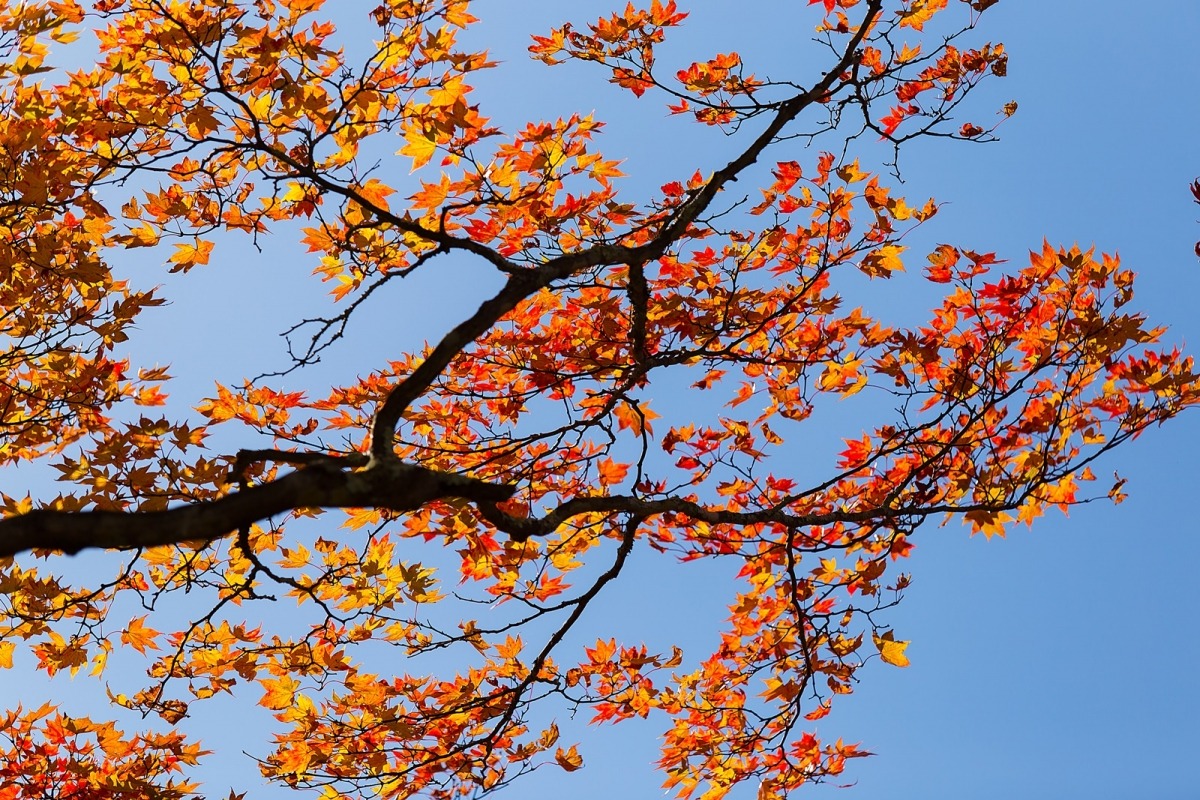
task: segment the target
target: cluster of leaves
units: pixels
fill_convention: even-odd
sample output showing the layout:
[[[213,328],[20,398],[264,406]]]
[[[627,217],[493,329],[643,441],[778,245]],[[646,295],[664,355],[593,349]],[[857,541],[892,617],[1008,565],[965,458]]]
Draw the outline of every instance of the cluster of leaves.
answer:
[[[75,147],[70,115],[77,112],[75,92],[52,98],[29,77],[43,71],[47,48],[42,36],[65,42],[73,36],[62,25],[77,18],[74,10],[35,6],[10,6],[0,12],[0,250],[0,463],[9,464],[58,451],[66,443],[105,423],[104,412],[122,398],[153,406],[160,396],[152,384],[163,376],[143,373],[131,382],[128,362],[113,357],[113,348],[127,338],[127,329],[140,310],[160,303],[151,292],[133,292],[125,281],[115,280],[101,254],[113,227],[89,191],[106,174],[103,161]]]
[[[460,31],[476,23],[465,0],[387,0],[369,14],[374,44],[349,49],[317,0],[95,0],[61,0],[0,10],[0,264],[4,264],[0,460],[51,458],[68,489],[54,499],[3,498],[0,550],[0,661],[24,649],[44,671],[103,674],[118,643],[147,661],[144,681],[122,675],[112,703],[183,727],[193,704],[229,694],[253,698],[274,716],[278,733],[259,763],[268,780],[340,795],[449,798],[496,789],[547,762],[575,771],[583,759],[544,709],[590,708],[597,723],[652,716],[666,720],[660,767],[679,795],[716,798],[751,780],[768,799],[840,773],[861,748],[804,729],[827,714],[870,659],[905,667],[907,644],[884,620],[910,580],[898,570],[920,525],[958,517],[986,536],[1087,499],[1095,458],[1200,400],[1191,360],[1155,346],[1162,332],[1127,310],[1134,276],[1113,257],[1047,245],[1022,269],[1000,274],[997,257],[944,243],[928,256],[925,277],[946,291],[926,325],[898,328],[844,303],[837,287],[848,271],[886,280],[906,270],[905,233],[937,215],[935,201],[911,204],[859,160],[827,151],[802,164],[785,144],[797,135],[838,137],[840,153],[863,137],[986,139],[994,128],[951,118],[979,82],[1006,70],[1001,44],[966,45],[989,0],[826,0],[814,19],[830,63],[805,83],[755,78],[733,52],[656,73],[655,49],[687,16],[668,1],[535,37],[531,55],[545,62],[599,62],[618,86],[729,133],[728,163],[668,182],[641,203],[618,197],[619,164],[594,150],[599,121],[577,115],[501,133],[473,103],[469,75],[493,66],[486,53],[460,46]],[[294,372],[346,338],[360,304],[441,258],[471,259],[497,273],[499,288],[434,344],[393,358],[350,384],[302,394],[263,379],[220,386],[185,419],[125,413],[127,404],[162,405],[164,369],[137,371],[113,353],[140,312],[160,300],[113,277],[104,259],[127,249],[171,245],[170,271],[203,269],[220,235],[297,234],[339,309],[290,331]],[[111,726],[46,710],[11,714],[0,797],[187,797],[194,789],[171,775],[200,754],[174,732],[125,738]],[[707,657],[623,642],[607,631],[579,646],[583,613],[614,592],[633,552],[737,564],[726,626]],[[780,457],[821,405],[873,388],[898,410],[862,434],[815,481]],[[99,44],[94,66],[46,79],[47,39],[64,44],[86,28]],[[100,547],[121,551],[79,585],[28,560]],[[216,429],[270,445],[222,455],[205,444]],[[721,195],[734,180],[760,181],[762,201],[746,209]],[[682,381],[696,399],[678,407],[650,401],[650,389]],[[398,144],[402,177],[371,170],[380,140]],[[261,609],[282,595],[298,604],[284,619]],[[950,33],[922,33],[959,11]]]
[[[172,775],[187,765],[194,765],[202,753],[197,745],[188,744],[179,733],[150,733],[127,737],[111,723],[97,723],[85,717],[68,717],[47,704],[33,711],[13,710],[0,719],[4,749],[0,751],[0,796],[6,800],[30,797],[93,798],[97,800],[142,800],[148,797],[177,800],[193,796],[197,785],[178,780]]]

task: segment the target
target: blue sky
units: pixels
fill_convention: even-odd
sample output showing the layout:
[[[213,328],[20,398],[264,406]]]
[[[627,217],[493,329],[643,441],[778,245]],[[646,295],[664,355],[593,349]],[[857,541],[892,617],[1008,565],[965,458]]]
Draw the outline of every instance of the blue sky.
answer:
[[[910,567],[915,583],[889,620],[910,645],[908,670],[870,665],[858,690],[819,725],[823,735],[861,742],[877,756],[850,763],[846,798],[1051,798],[1196,797],[1193,761],[1200,746],[1200,685],[1193,679],[1200,648],[1193,570],[1200,560],[1195,506],[1200,415],[1193,414],[1142,437],[1099,466],[1099,475],[1119,468],[1131,497],[1119,506],[1095,504],[1014,532],[1005,540],[972,538],[957,524],[921,531]],[[1166,339],[1200,350],[1200,265],[1190,251],[1200,232],[1187,184],[1200,173],[1197,42],[1200,38],[1200,5],[1193,0],[1133,4],[1104,0],[1003,0],[986,14],[982,37],[1006,43],[1010,75],[981,89],[990,109],[1015,98],[1021,110],[1000,129],[1001,142],[984,146],[940,142],[911,148],[902,164],[911,200],[932,194],[948,203],[921,236],[998,254],[1018,266],[1042,240],[1115,251],[1139,274],[1135,306],[1171,328]],[[610,124],[600,147],[608,157],[625,158],[629,199],[667,179],[724,164],[733,142],[663,117],[660,103],[616,93],[599,70],[547,68],[523,61],[524,34],[541,33],[568,14],[579,22],[607,10],[605,2],[483,1],[475,9],[488,25],[479,34],[506,64],[476,82],[481,103],[504,124],[591,110]],[[232,246],[215,254],[213,268],[180,279],[166,277],[150,262],[129,265],[135,279],[186,290],[171,308],[146,319],[136,351],[143,362],[172,362],[181,408],[210,392],[213,378],[233,383],[283,362],[276,334],[323,297],[290,245],[270,243],[261,256]],[[708,0],[681,6],[695,13],[675,37],[698,52],[735,49],[761,74],[812,74],[804,49],[813,17],[801,0],[731,3]],[[707,584],[721,580],[720,570],[658,572],[662,565],[646,560],[595,621],[597,634],[619,619],[626,638],[711,640],[726,601]],[[508,795],[659,796],[651,724],[583,731],[587,769],[569,776],[546,771]],[[447,271],[368,311],[364,326],[390,332],[397,347],[435,337],[456,320],[441,300],[449,286],[459,290],[475,276],[468,265]],[[228,731],[232,703],[199,719],[198,736],[231,746],[207,771],[213,796],[223,796],[229,776],[255,772],[244,762],[231,771],[223,761],[254,745]],[[863,289],[868,312],[902,307],[929,291],[914,267],[907,276]],[[377,364],[350,349],[301,381],[319,388],[328,377],[361,374]],[[96,709],[96,683],[56,681],[48,691],[63,702]],[[0,698],[30,697],[33,691],[15,672],[2,676]],[[249,316],[261,330],[231,341],[227,323]],[[774,158],[812,158],[798,146]]]

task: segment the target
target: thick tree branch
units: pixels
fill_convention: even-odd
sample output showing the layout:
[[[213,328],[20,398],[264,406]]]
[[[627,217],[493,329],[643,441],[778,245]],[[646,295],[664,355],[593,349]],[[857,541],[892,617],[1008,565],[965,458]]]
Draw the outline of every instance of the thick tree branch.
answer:
[[[646,340],[649,291],[643,264],[635,262],[629,265],[627,292],[630,305],[630,344],[631,354],[636,364],[644,367],[649,355]]]
[[[64,512],[41,509],[0,521],[0,557],[8,557],[32,549],[49,549],[74,554],[88,548],[129,549],[219,539],[242,527],[294,509],[308,507],[337,508],[371,507],[400,511],[410,511],[434,500],[455,497],[481,504],[494,504],[510,497],[514,488],[462,476],[447,474],[391,459],[357,472],[341,470],[336,463],[315,463],[270,482],[212,500],[157,512],[115,511]]]

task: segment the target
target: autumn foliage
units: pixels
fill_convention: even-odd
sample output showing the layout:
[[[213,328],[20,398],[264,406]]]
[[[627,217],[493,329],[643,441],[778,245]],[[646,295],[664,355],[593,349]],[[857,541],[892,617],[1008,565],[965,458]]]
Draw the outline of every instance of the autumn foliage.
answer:
[[[1095,459],[1200,400],[1194,366],[1131,308],[1133,273],[1108,254],[1043,244],[1020,266],[952,243],[914,254],[903,241],[916,225],[936,226],[937,201],[904,197],[880,157],[919,137],[986,141],[1017,105],[971,95],[1007,69],[1006,51],[985,37],[988,0],[811,0],[809,14],[827,63],[788,76],[755,74],[755,53],[705,53],[665,67],[655,53],[688,17],[672,0],[535,33],[529,54],[548,65],[567,63],[679,118],[722,131],[709,159],[651,192],[622,190],[622,158],[599,152],[600,121],[583,113],[505,130],[471,88],[472,75],[494,68],[467,0],[385,0],[377,7],[310,0],[32,0],[0,6],[0,464],[51,468],[61,494],[3,494],[0,546],[0,665],[95,676],[119,723],[72,716],[69,708],[11,708],[0,726],[0,798],[193,798],[197,760],[242,758],[188,733],[197,706],[232,694],[275,725],[254,756],[266,780],[326,797],[460,797],[502,787],[538,767],[580,769],[588,744],[562,732],[576,711],[598,724],[648,717],[664,732],[657,762],[672,793],[716,799],[742,783],[766,800],[841,773],[863,746],[819,737],[817,724],[876,662],[905,667],[907,642],[885,614],[910,582],[903,567],[920,527],[956,522],[988,537],[1094,496],[1121,499],[1121,481],[1096,484]],[[269,250],[297,240],[309,254],[294,276],[327,283],[329,310],[288,330],[288,361],[278,374],[217,384],[208,397],[172,397],[168,368],[139,362],[137,320],[171,313],[162,289],[138,288],[123,265],[143,247],[170,273],[202,272],[235,239]],[[687,571],[693,562],[729,563],[728,616],[710,652],[622,640],[619,622],[600,612],[638,557]],[[362,308],[449,262],[472,264],[494,289],[470,307],[433,297],[456,315],[424,348],[371,361],[354,345]],[[942,297],[924,322],[905,327],[840,293],[857,276],[934,285]],[[827,463],[796,445],[835,402],[853,396],[861,430]],[[360,370],[348,385],[322,386],[304,376],[330,353]],[[217,341],[245,341],[238,319],[212,323]]]

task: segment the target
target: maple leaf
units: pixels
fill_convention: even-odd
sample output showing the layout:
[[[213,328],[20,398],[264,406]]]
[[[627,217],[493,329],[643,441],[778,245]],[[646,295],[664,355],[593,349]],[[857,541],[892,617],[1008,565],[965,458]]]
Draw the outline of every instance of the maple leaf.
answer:
[[[831,704],[826,702],[821,704],[815,709],[805,715],[805,719],[811,721],[815,721],[823,718],[829,714],[832,708]]]
[[[628,473],[630,465],[616,462],[611,459],[603,459],[598,464],[599,475],[598,480],[603,485],[611,485],[621,483],[625,478]]]
[[[900,667],[906,667],[911,664],[904,652],[910,643],[906,641],[896,641],[892,631],[887,631],[880,635],[873,633],[873,640],[883,661],[889,664]]]
[[[144,653],[149,649],[158,649],[155,641],[161,633],[145,625],[146,615],[131,620],[121,634],[121,642],[132,647],[140,653]]]
[[[989,539],[994,535],[1004,537],[1004,525],[1013,519],[1010,513],[1002,511],[981,510],[967,512],[963,519],[971,524],[972,533],[981,532]]]
[[[277,710],[289,708],[294,702],[299,685],[298,681],[288,676],[277,679],[266,679],[261,682],[264,690],[260,704],[268,708]]]
[[[572,745],[568,750],[563,750],[560,746],[555,753],[555,760],[565,771],[570,772],[580,769],[583,765],[583,761],[582,756],[578,753],[576,745]]]
[[[437,140],[429,136],[422,130],[414,127],[409,129],[405,134],[406,144],[397,153],[409,156],[413,159],[412,172],[416,171],[428,163],[437,150]]]
[[[192,244],[175,244],[176,252],[167,260],[174,265],[170,272],[186,272],[195,266],[207,264],[212,250],[214,246],[214,242],[197,239]]]
[[[902,27],[911,27],[918,31],[923,30],[924,26],[933,16],[946,7],[948,0],[909,0],[906,9],[897,12]]]

